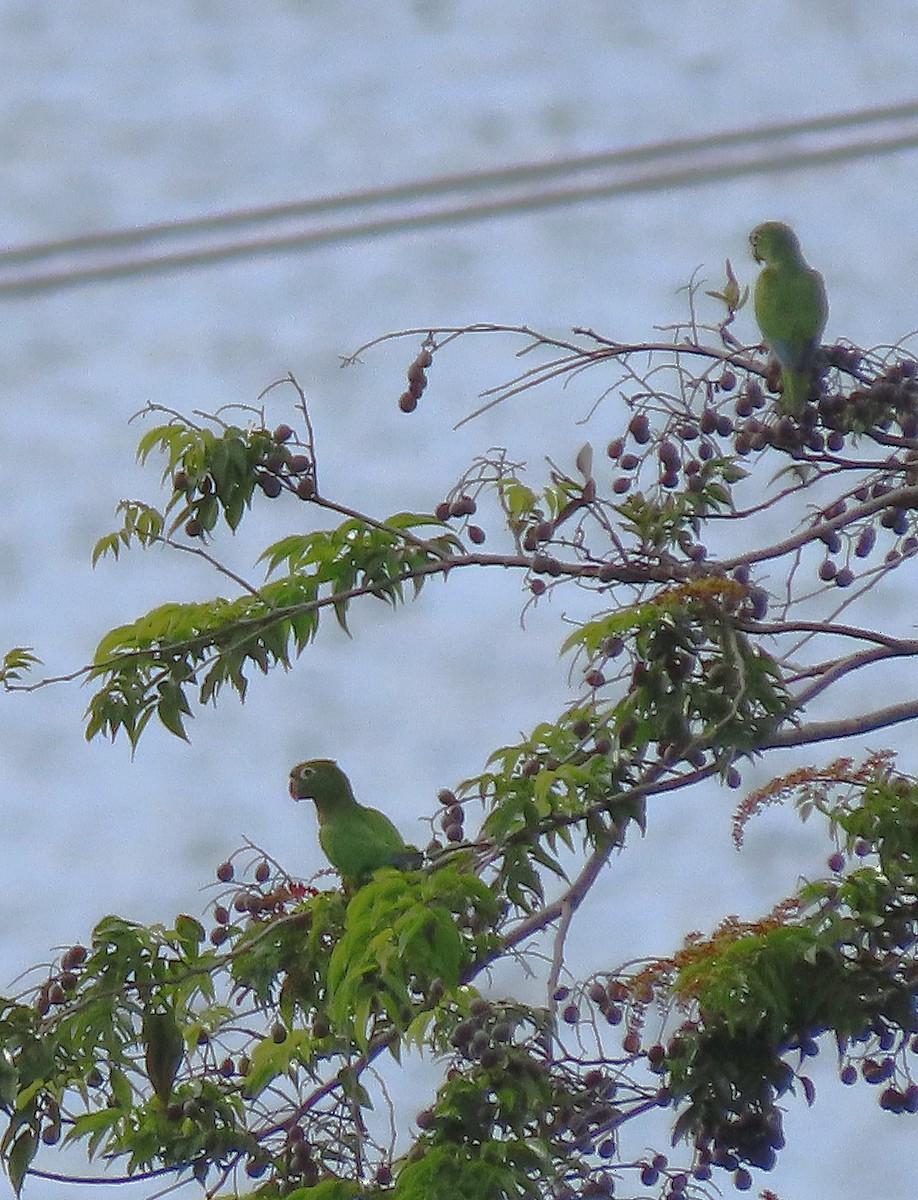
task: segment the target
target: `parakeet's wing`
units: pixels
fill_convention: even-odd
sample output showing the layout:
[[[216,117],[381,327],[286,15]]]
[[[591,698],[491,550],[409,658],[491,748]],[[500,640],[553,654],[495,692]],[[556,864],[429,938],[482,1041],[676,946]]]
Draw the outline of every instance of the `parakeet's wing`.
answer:
[[[784,262],[767,265],[760,274],[755,291],[755,312],[761,331],[782,369],[782,410],[798,418],[802,415],[811,388],[814,353],[820,342],[829,312],[822,275],[801,262]]]
[[[384,846],[393,851],[404,849],[405,843],[401,833],[391,820],[381,811],[367,807],[361,807],[359,814],[362,820],[367,836],[373,839],[379,846]]]
[[[819,343],[826,324],[828,309],[824,284],[819,272],[805,266],[775,265],[766,267],[761,273],[755,290],[755,313],[762,333],[782,367],[796,371],[804,370],[811,365],[813,351]]]
[[[326,856],[345,879],[364,880],[381,866],[409,867],[417,865],[417,851],[407,846],[395,825],[382,813],[374,809],[357,806],[347,811],[330,815],[320,824],[319,839]]]

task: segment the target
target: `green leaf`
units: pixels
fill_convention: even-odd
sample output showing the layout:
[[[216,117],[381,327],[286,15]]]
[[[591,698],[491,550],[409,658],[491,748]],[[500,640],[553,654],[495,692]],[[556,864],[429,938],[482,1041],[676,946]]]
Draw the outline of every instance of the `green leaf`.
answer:
[[[180,914],[175,920],[175,930],[176,936],[182,944],[186,953],[196,956],[199,944],[205,941],[206,931],[203,925],[197,919],[185,914]]]
[[[93,548],[91,559],[92,566],[95,567],[100,559],[110,553],[117,561],[121,545],[121,536],[117,531],[100,538]]]
[[[369,1194],[359,1185],[347,1180],[328,1178],[314,1185],[294,1189],[284,1193],[285,1200],[357,1200]]]
[[[309,1062],[312,1051],[312,1035],[306,1030],[289,1030],[284,1041],[276,1043],[270,1035],[263,1037],[254,1048],[250,1056],[250,1067],[244,1081],[244,1096],[248,1099],[254,1099],[262,1093],[272,1080],[289,1072],[292,1062]]]
[[[169,680],[163,680],[159,686],[159,701],[157,705],[157,714],[162,724],[176,736],[188,742],[182,717],[190,714],[191,710],[183,689],[178,685]]]
[[[19,1085],[19,1073],[12,1055],[6,1048],[0,1051],[0,1106],[11,1106],[15,1101]]]
[[[34,665],[40,664],[42,660],[33,653],[31,647],[14,647],[5,654],[0,665],[0,683],[7,685],[21,679],[23,675],[29,672]]]
[[[14,1191],[18,1198],[20,1194],[25,1175],[36,1154],[38,1143],[37,1135],[31,1127],[26,1127],[15,1140],[7,1156],[7,1172]]]

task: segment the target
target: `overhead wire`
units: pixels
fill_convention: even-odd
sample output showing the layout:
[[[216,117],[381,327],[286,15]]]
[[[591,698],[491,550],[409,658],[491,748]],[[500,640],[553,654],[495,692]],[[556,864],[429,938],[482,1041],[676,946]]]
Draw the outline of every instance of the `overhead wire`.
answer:
[[[577,204],[619,195],[668,190],[770,172],[815,168],[918,147],[918,101],[660,142],[635,147],[449,175],[338,194],[49,240],[0,250],[0,295],[19,296],[93,282],[160,273],[356,240]],[[850,136],[870,126],[871,136]]]

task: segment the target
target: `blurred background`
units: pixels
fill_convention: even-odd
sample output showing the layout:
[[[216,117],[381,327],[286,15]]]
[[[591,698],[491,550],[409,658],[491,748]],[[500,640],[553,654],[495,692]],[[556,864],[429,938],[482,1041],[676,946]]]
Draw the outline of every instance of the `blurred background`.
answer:
[[[103,633],[160,602],[215,596],[223,582],[191,557],[139,551],[90,569],[90,552],[123,497],[159,501],[157,463],[141,471],[132,458],[143,424],[128,419],[150,401],[188,412],[254,402],[265,385],[292,370],[308,393],[325,493],[379,516],[403,509],[432,510],[474,455],[502,445],[543,479],[545,449],[567,469],[586,437],[601,448],[620,425],[614,398],[577,426],[608,381],[595,371],[576,389],[532,390],[453,432],[482,389],[515,375],[520,344],[504,336],[467,339],[437,357],[419,411],[406,418],[395,405],[420,340],[386,344],[343,371],[340,358],[387,330],[494,321],[560,335],[580,324],[619,340],[644,340],[687,313],[685,287],[695,270],[715,288],[728,256],[745,284],[756,276],[745,238],[761,219],[789,220],[827,282],[831,308],[827,336],[866,345],[895,342],[915,328],[917,138],[870,123],[821,132],[799,150],[755,133],[770,125],[911,102],[918,49],[918,5],[911,0],[782,0],[643,5],[606,0],[494,5],[480,0],[408,0],[379,7],[324,0],[148,2],[1,0],[0,22],[0,243],[9,250],[125,229],[133,237],[0,258],[0,646],[33,645],[51,676],[78,669]],[[81,719],[90,692],[73,683],[0,698],[0,915],[0,988],[56,947],[83,939],[107,911],[150,923],[205,910],[214,867],[247,836],[304,877],[322,866],[312,814],[287,799],[288,767],[305,757],[336,756],[362,798],[388,810],[409,836],[423,841],[437,790],[479,770],[490,751],[560,711],[569,695],[560,605],[543,604],[520,628],[520,579],[496,573],[432,584],[410,609],[355,612],[352,642],[330,625],[289,676],[254,680],[244,709],[228,695],[190,724],[190,746],[151,726],[133,760],[127,743],[84,742]],[[771,812],[753,824],[742,856],[730,844],[730,815],[739,795],[711,787],[652,805],[648,835],[606,870],[591,916],[571,932],[570,967],[581,974],[670,948],[692,928],[708,929],[727,913],[756,916],[825,863],[826,843],[789,813]],[[881,1114],[867,1088],[848,1091],[817,1061],[818,1106],[789,1098],[788,1145],[767,1184],[786,1197],[871,1193],[882,1161],[884,1200],[914,1195],[914,1164],[900,1152],[905,1120]],[[525,176],[504,191],[479,178],[437,198],[420,188],[389,206],[365,198],[309,216],[310,243],[297,215],[189,229],[183,240],[141,241],[137,228],[534,163],[548,163],[690,138],[697,147],[604,172]],[[293,500],[279,502],[215,548],[257,581],[257,549],[305,518]],[[163,267],[138,261],[217,245],[237,244],[233,257]],[[291,418],[292,391],[277,388],[267,399],[268,426]],[[478,210],[493,203],[501,212],[424,223],[433,206]],[[772,758],[744,774],[750,787],[797,760]],[[32,1200],[63,1195],[64,1185],[30,1179]],[[508,972],[497,981],[538,1001],[538,988]],[[708,139],[734,130],[751,131],[731,149]],[[736,334],[758,340],[750,311],[742,312]],[[567,189],[580,195],[546,206],[548,192]]]

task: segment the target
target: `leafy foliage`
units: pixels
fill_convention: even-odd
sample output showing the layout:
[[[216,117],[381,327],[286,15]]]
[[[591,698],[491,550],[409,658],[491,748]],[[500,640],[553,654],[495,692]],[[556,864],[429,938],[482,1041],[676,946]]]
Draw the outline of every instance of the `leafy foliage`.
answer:
[[[918,1051],[918,787],[885,753],[802,768],[741,801],[734,835],[767,804],[792,803],[803,819],[822,815],[834,847],[827,878],[809,881],[759,921],[727,920],[668,955],[564,983],[564,934],[602,869],[653,816],[653,798],[707,781],[740,787],[743,762],[774,747],[810,744],[918,717],[915,701],[808,724],[809,704],[860,671],[918,652],[912,637],[855,623],[856,605],[918,551],[918,365],[903,351],[871,356],[842,344],[825,350],[814,394],[798,415],[781,411],[765,394],[777,371],[737,345],[729,328],[744,297],[729,265],[716,346],[702,345],[695,315],[670,346],[622,346],[589,333],[566,343],[517,331],[552,357],[491,394],[489,405],[536,385],[619,364],[628,410],[597,465],[589,443],[538,483],[502,449],[477,458],[429,513],[362,514],[322,493],[314,435],[301,391],[299,432],[250,410],[247,425],[171,415],[140,438],[139,458],[163,460],[164,506],[122,500],[119,527],[96,544],[94,562],[137,545],[195,553],[228,581],[227,596],[162,605],[103,636],[84,674],[93,686],[86,736],[125,734],[133,748],[153,716],[180,738],[197,706],[215,702],[226,686],[243,699],[251,670],[289,669],[314,639],[327,610],[346,631],[353,606],[370,596],[394,607],[459,569],[516,571],[528,609],[566,588],[565,640],[573,688],[561,711],[492,753],[476,776],[440,793],[424,864],[412,870],[379,869],[363,887],[319,890],[264,859],[220,864],[210,927],[187,915],[165,928],[105,916],[84,945],[68,948],[34,987],[0,1002],[0,1105],[7,1120],[0,1151],[16,1192],[58,1140],[81,1143],[90,1157],[119,1161],[131,1177],[195,1179],[212,1193],[327,1200],[361,1197],[557,1200],[638,1192],[672,1199],[713,1194],[728,1170],[740,1191],[774,1165],[783,1142],[782,1106],[816,1094],[802,1066],[833,1038],[842,1082],[878,1085],[885,1110],[918,1112],[906,1055]],[[264,577],[254,584],[214,556],[220,532],[262,515],[263,499],[295,504],[310,518],[306,528],[269,543],[257,560]],[[388,1093],[380,1059],[393,1069],[417,1049],[431,1053],[441,1077],[411,1136],[387,1127]],[[480,992],[499,959],[548,974],[545,1004]],[[628,1156],[628,1126],[669,1109],[681,1163],[661,1153]],[[432,362],[457,333],[431,331],[408,370],[401,411],[415,411]],[[18,647],[0,665],[3,687],[21,691],[37,657]],[[663,1035],[650,1045],[644,1034],[651,1010]]]
[[[348,606],[353,596],[369,594],[394,605],[404,600],[404,583],[410,580],[416,596],[430,567],[439,565],[455,542],[432,515],[399,513],[385,523],[351,518],[335,529],[288,537],[266,548],[260,559],[267,563],[267,581],[236,598],[160,605],[134,622],[111,630],[99,643],[88,677],[100,683],[89,705],[86,736],[126,734],[133,747],[153,715],[173,734],[186,739],[185,719],[192,714],[191,688],[200,704],[213,703],[227,684],[244,700],[252,666],[265,673],[277,666],[287,668],[317,634],[321,612],[329,607],[346,631]],[[306,500],[316,499],[313,470],[304,455],[291,455],[283,441],[293,433],[284,425],[272,435],[262,428],[227,428],[219,435],[178,419],[143,436],[137,452],[143,461],[156,449],[165,454],[173,491],[164,514],[138,502],[122,502],[123,528],[103,538],[94,549],[93,561],[137,542],[146,546],[170,539],[181,524],[188,538],[207,539],[222,512],[226,525],[235,530],[258,486],[272,499],[286,489]],[[433,540],[423,540],[414,531],[432,526],[440,530]]]
[[[0,663],[0,682],[4,687],[9,688],[24,677],[34,666],[40,664],[41,660],[32,653],[31,647],[14,647],[7,652]]]

